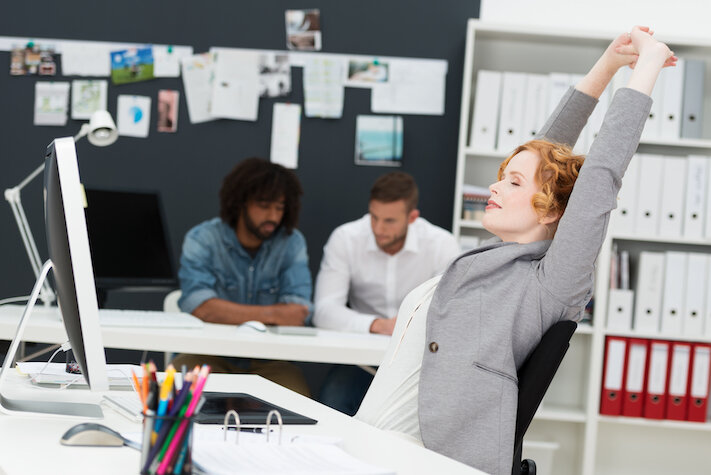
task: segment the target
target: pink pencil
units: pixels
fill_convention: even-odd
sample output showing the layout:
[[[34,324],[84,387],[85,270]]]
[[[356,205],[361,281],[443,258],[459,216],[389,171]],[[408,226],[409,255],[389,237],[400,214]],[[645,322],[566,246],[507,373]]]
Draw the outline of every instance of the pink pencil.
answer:
[[[173,438],[167,451],[163,459],[156,472],[159,475],[163,475],[165,472],[177,449],[184,433],[187,428],[188,420],[193,414],[193,412],[198,403],[210,369],[209,365],[203,365],[196,384],[195,390],[187,410],[185,414],[185,418],[182,422]]]

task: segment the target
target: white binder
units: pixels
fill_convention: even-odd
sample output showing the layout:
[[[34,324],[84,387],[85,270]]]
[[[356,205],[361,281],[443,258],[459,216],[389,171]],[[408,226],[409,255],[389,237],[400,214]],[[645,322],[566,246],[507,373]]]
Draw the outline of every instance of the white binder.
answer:
[[[548,76],[549,78],[548,99],[547,116],[551,115],[566,92],[569,89],[571,81],[570,74],[562,73],[550,73]]]
[[[659,223],[659,215],[661,203],[661,195],[660,190],[662,185],[663,163],[663,157],[659,155],[647,154],[637,154],[640,161],[638,196],[634,230],[636,234],[647,236],[653,236],[657,234]]]
[[[698,156],[692,155],[688,157],[686,187],[685,215],[684,220],[683,234],[685,238],[699,239],[704,236],[704,225],[706,202],[706,196],[709,158],[704,156]]]
[[[526,73],[503,72],[500,114],[498,128],[497,151],[511,152],[522,143],[522,134],[524,106],[526,99],[525,95],[526,91]]]
[[[682,334],[682,319],[685,312],[686,282],[687,272],[688,254],[684,252],[672,251],[665,252],[665,271],[661,324],[661,331],[664,336],[677,336]]]
[[[681,137],[698,139],[702,138],[703,124],[704,92],[705,74],[706,62],[701,60],[685,59],[684,64],[685,68],[684,75],[683,114],[681,128]]]
[[[706,338],[711,337],[711,254],[706,254],[707,262],[707,272],[705,281],[706,283],[705,295],[706,297],[706,303],[704,311],[704,334]]]
[[[635,309],[633,326],[635,331],[642,333],[659,333],[662,302],[662,292],[664,281],[664,270],[665,258],[664,253],[641,251],[639,259],[635,297]]]
[[[614,97],[614,93],[619,89],[628,85],[629,79],[632,73],[632,69],[628,67],[622,67],[617,71],[613,77],[611,82],[612,92],[612,97]]]
[[[684,219],[684,207],[685,193],[683,192],[687,175],[687,159],[680,157],[664,157],[663,162],[663,176],[661,192],[660,214],[658,235],[665,237],[678,238],[682,237],[682,227]]]
[[[684,68],[683,59],[678,59],[676,67],[664,68],[660,74],[664,77],[663,82],[662,105],[662,119],[660,131],[660,138],[664,140],[676,140],[680,138],[683,98]]]
[[[622,289],[610,289],[608,297],[607,329],[613,331],[630,331],[632,328],[632,323],[634,291]]]
[[[634,155],[630,162],[622,180],[622,185],[618,195],[617,207],[612,211],[610,220],[613,233],[619,235],[631,235],[634,231],[634,223],[636,216],[639,182],[639,175],[640,161],[644,158]]]
[[[599,97],[597,105],[590,116],[587,124],[585,128],[587,135],[586,139],[588,146],[588,150],[597,136],[602,125],[603,120],[608,108],[611,97],[611,87],[608,86]]]
[[[704,335],[705,306],[707,299],[706,293],[708,273],[707,267],[708,263],[707,254],[703,253],[688,253],[688,257],[686,279],[686,289],[685,310],[682,325],[682,329],[683,335],[698,338]]]
[[[642,142],[651,140],[651,141],[660,139],[661,135],[662,112],[662,108],[664,85],[663,86],[664,76],[660,74],[652,91],[651,97],[653,102],[650,110],[649,115],[644,127],[641,137]]]
[[[502,73],[495,71],[479,70],[477,76],[476,91],[469,146],[478,150],[490,152],[496,149],[497,128],[499,111]]]
[[[548,93],[549,79],[547,75],[537,74],[527,74],[526,81],[526,88],[521,140],[523,142],[534,139],[544,124],[547,118],[546,110],[548,105]]]

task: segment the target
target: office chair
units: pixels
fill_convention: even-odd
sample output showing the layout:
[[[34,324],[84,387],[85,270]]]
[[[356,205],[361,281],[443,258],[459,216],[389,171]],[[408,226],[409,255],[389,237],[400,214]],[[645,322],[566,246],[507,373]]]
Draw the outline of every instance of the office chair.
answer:
[[[519,390],[518,395],[518,405],[514,446],[514,455],[512,475],[536,475],[535,461],[528,459],[521,461],[524,435],[530,424],[569,346],[569,342],[577,326],[577,322],[569,321],[560,321],[553,325],[543,336],[541,340],[518,371]]]

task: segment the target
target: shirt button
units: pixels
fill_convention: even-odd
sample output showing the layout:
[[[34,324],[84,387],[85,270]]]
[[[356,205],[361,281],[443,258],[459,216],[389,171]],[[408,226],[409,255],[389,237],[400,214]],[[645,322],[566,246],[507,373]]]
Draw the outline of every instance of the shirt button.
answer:
[[[431,342],[429,345],[429,349],[431,353],[436,353],[438,350],[438,344],[435,342]]]

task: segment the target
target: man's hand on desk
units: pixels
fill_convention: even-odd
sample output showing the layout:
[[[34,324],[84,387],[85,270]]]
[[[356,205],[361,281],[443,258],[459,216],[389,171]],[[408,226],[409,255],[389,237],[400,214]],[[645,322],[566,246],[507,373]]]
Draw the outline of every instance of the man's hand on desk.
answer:
[[[270,305],[251,305],[239,304],[222,299],[214,298],[205,301],[191,313],[204,321],[211,323],[232,324],[241,324],[247,321],[256,320],[266,324],[286,326],[298,326],[303,325],[309,311],[307,306],[294,303],[282,303]]]
[[[397,317],[396,315],[395,317],[387,319],[388,318],[376,318],[372,323],[370,327],[370,332],[378,334],[392,335],[396,321]]]
[[[281,303],[268,306],[270,310],[270,318],[265,323],[273,324],[283,326],[303,326],[309,311],[308,307],[300,304],[290,303]]]

